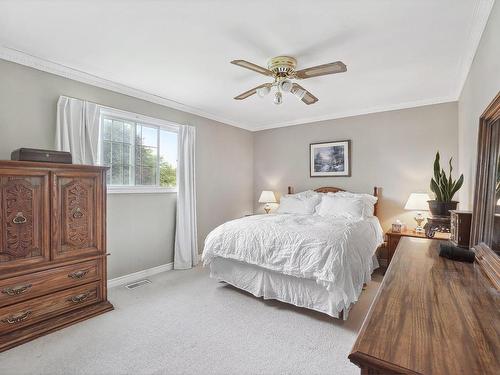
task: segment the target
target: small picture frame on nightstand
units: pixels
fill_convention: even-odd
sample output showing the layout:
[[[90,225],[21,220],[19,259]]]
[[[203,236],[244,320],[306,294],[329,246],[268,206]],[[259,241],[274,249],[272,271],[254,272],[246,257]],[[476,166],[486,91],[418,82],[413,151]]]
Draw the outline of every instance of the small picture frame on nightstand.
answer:
[[[401,233],[403,229],[403,224],[401,223],[393,223],[391,228],[393,233]]]

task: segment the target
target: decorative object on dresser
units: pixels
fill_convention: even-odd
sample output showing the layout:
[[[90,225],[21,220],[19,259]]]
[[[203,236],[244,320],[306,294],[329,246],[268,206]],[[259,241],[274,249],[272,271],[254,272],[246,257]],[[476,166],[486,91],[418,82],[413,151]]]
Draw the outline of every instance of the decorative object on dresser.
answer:
[[[342,176],[347,177],[351,176],[350,159],[350,140],[346,140],[344,141],[340,141],[317,143],[310,144],[310,177],[331,177]]]
[[[468,211],[450,210],[451,217],[450,236],[450,241],[456,246],[462,247],[469,248],[470,244],[470,236],[472,216],[472,211]]]
[[[72,156],[70,152],[49,150],[40,149],[22,148],[14,150],[11,154],[11,160],[22,161],[47,162],[53,163],[57,163],[72,164]]]
[[[262,192],[258,201],[260,203],[265,203],[265,205],[264,209],[267,215],[270,212],[271,208],[270,203],[276,203],[277,201],[274,192],[270,191],[262,191]]]
[[[402,237],[406,237],[421,238],[426,238],[426,233],[416,232],[412,230],[403,229],[401,232],[394,232],[390,230],[386,232],[387,242],[387,267],[388,267],[392,259],[398,245]],[[436,233],[435,239],[449,240],[449,233]]]
[[[426,374],[439,375],[462,374],[497,374],[500,367],[500,326],[499,322],[500,300],[494,286],[476,264],[457,262],[438,256],[439,246],[442,241],[417,238],[403,238],[397,249],[391,266],[385,276],[349,356],[350,361],[361,367],[361,374]],[[489,263],[495,266],[498,281],[500,263],[497,256],[489,250],[488,259],[497,258]]]
[[[0,161],[0,324],[0,351],[8,349],[53,331],[113,309],[112,305],[107,301],[106,272],[106,167],[15,161]]]
[[[404,208],[406,210],[418,211],[417,212],[414,218],[418,226],[415,229],[416,232],[423,233],[424,231],[422,226],[422,222],[426,219],[425,218],[420,211],[428,211],[429,206],[428,205],[429,198],[428,194],[424,193],[411,193]]]
[[[450,227],[451,225],[450,220],[450,216],[432,216],[427,218],[427,222],[424,226],[425,234],[428,238],[434,238],[436,233],[436,232],[445,233],[450,233]]]
[[[447,258],[451,260],[473,263],[475,260],[475,254],[473,251],[456,246],[449,242],[445,242],[440,244],[439,256]]]
[[[433,177],[430,182],[430,187],[435,196],[435,200],[429,200],[428,203],[432,216],[428,218],[426,225],[423,227],[428,238],[433,238],[436,232],[450,233],[450,210],[456,209],[459,202],[452,200],[454,196],[462,186],[464,178],[462,173],[458,179],[454,181],[452,177],[452,157],[449,161],[449,173],[448,177],[440,165],[440,155],[437,151],[433,167]]]
[[[435,159],[433,169],[433,173],[434,175],[430,182],[430,189],[435,195],[435,199],[428,201],[429,208],[433,216],[449,216],[449,210],[456,209],[459,201],[453,201],[454,196],[462,186],[464,178],[462,173],[455,182],[452,178],[452,157],[449,161],[449,174],[447,178],[445,171],[440,167],[440,155],[438,150]]]

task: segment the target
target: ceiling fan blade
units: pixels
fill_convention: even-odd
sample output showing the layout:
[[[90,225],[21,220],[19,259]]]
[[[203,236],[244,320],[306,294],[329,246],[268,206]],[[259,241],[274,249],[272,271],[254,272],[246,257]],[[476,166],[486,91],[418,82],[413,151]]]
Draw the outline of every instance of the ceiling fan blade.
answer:
[[[273,85],[269,83],[265,83],[265,84],[260,85],[252,89],[242,93],[235,97],[233,98],[236,100],[242,100],[247,98],[255,94],[259,88],[265,87],[267,86],[271,87]]]
[[[231,63],[238,66],[254,71],[267,76],[273,76],[273,73],[269,70],[267,69],[247,61],[243,60],[232,60]]]
[[[310,105],[316,103],[319,99],[312,94],[301,86],[296,83],[294,83],[291,90],[291,93],[299,97],[306,105]]]
[[[347,71],[346,65],[340,61],[335,62],[316,66],[300,70],[295,72],[295,77],[300,79],[304,79],[314,77],[331,74],[341,73]]]

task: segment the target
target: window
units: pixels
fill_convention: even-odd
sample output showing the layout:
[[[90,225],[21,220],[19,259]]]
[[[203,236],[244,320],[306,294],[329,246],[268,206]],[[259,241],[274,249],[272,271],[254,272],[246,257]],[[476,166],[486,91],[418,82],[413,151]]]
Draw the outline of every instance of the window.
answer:
[[[159,120],[144,118],[142,116],[130,114],[126,116],[121,113],[113,113],[105,109],[101,113],[101,146],[100,159],[102,164],[110,167],[107,177],[108,185],[117,189],[128,187],[127,192],[132,187],[139,187],[133,190],[141,191],[147,188],[157,188],[156,190],[176,189],[177,151],[177,127],[167,124],[160,124]]]

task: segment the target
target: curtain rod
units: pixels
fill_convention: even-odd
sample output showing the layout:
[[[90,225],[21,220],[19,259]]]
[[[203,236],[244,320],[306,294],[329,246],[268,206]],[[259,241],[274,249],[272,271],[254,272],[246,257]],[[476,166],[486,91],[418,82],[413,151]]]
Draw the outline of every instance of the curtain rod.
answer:
[[[152,122],[158,121],[168,123],[165,125],[169,125],[177,127],[184,125],[190,126],[186,123],[184,124],[180,124],[172,121],[159,118],[157,118],[147,115],[117,108],[103,105],[99,103],[98,103],[85,99],[73,97],[72,96],[60,95],[60,97],[64,97],[94,104],[105,110],[116,111],[143,117],[147,119],[149,119],[148,118],[152,120]]]

